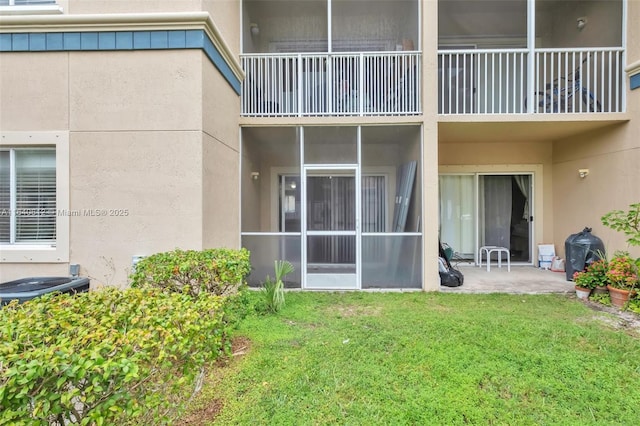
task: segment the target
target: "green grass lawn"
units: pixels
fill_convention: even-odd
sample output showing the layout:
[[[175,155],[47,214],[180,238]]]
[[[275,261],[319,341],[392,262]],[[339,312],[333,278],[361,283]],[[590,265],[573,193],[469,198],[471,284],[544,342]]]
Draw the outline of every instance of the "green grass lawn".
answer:
[[[361,425],[388,424],[479,424],[534,425],[640,424],[640,339],[633,332],[617,329],[605,320],[609,314],[592,311],[581,302],[560,295],[470,295],[427,293],[331,293],[297,292],[286,294],[286,308],[278,314],[252,316],[243,321],[237,334],[251,339],[250,348],[227,367],[213,371],[190,411],[198,411],[214,403],[222,407],[215,417],[215,424],[269,424],[298,425],[338,424]]]

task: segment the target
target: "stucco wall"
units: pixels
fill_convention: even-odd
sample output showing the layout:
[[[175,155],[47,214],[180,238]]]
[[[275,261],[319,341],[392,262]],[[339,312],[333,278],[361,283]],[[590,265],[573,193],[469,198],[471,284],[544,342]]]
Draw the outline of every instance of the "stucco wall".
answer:
[[[63,0],[60,3],[63,7],[66,13],[73,14],[121,13],[147,13],[197,11],[202,10],[202,0],[95,0]]]
[[[74,132],[71,136],[71,210],[106,209],[108,215],[99,217],[71,217],[71,263],[81,264],[81,274],[91,276],[93,284],[124,285],[131,266],[132,255],[147,255],[176,248],[189,249],[201,249],[202,228],[201,167],[201,134],[197,132],[169,132],[140,131],[136,132]]]
[[[203,139],[202,176],[203,223],[202,234],[202,248],[219,247],[239,248],[240,244],[240,227],[239,200],[240,194],[238,176],[239,178],[239,154],[237,150],[231,148],[226,144],[205,134]]]
[[[239,179],[240,156],[239,127],[240,103],[239,98],[220,74],[203,56],[202,71],[202,127],[203,131],[202,148],[202,179],[203,225],[202,243],[204,248],[221,246],[236,248],[240,245],[239,235],[240,231],[240,188]]]
[[[238,55],[240,51],[240,0],[202,0],[202,10],[209,12],[217,28],[220,32],[226,44],[234,54]]]
[[[162,50],[157,51],[75,52],[70,54],[69,70],[70,122],[70,131],[172,130],[202,130],[201,93],[202,88],[201,65],[203,56],[200,50]]]
[[[534,173],[534,214],[535,244],[551,243],[554,237],[553,186],[555,177],[552,159],[553,146],[551,141],[532,143],[522,143],[514,141],[503,143],[444,143],[439,145],[439,162],[442,171],[453,172],[463,172],[511,173],[528,172]]]
[[[622,0],[608,0],[604,1],[567,1],[549,2],[545,12],[536,17],[536,21],[541,21],[536,36],[543,40],[543,47],[614,47],[621,46],[622,38],[620,25],[622,17]],[[582,31],[577,28],[577,20],[581,16],[588,20]],[[618,23],[616,26],[611,23]]]
[[[614,209],[626,210],[629,204],[640,202],[640,130],[640,89],[628,90],[628,76],[624,76],[627,86],[627,110],[632,119],[626,123],[571,137],[554,143],[553,154],[554,186],[553,190],[554,204],[554,240],[564,248],[564,240],[571,234],[579,231],[585,226],[593,227],[593,233],[603,239],[608,252],[628,249],[624,236],[603,226],[600,219],[603,214]],[[627,64],[640,59],[640,28],[631,17],[627,30]],[[634,17],[640,16],[640,2],[628,1],[628,16]],[[590,172],[586,178],[580,179],[577,171],[582,168],[588,168]],[[635,256],[640,256],[640,249],[630,250]]]
[[[554,236],[556,243],[564,245],[564,241],[570,234],[580,231],[585,226],[593,227],[593,233],[601,238],[609,252],[628,248],[623,235],[603,226],[600,220],[601,216],[610,210],[619,209],[625,210],[629,204],[640,202],[640,144],[637,139],[640,129],[638,122],[633,120],[629,123],[556,142],[554,146],[554,171],[555,181],[553,190],[555,223]],[[589,169],[589,175],[582,180],[578,175],[578,169]],[[636,249],[636,254],[640,256],[640,251]]]
[[[69,168],[60,172],[69,174],[69,261],[52,264],[32,262],[16,264],[0,263],[1,281],[36,275],[68,275],[69,263],[81,265],[80,275],[91,277],[92,285],[126,285],[133,255],[147,255],[176,248],[189,249],[217,246],[238,247],[238,134],[239,98],[200,49],[188,50],[28,53],[2,53],[2,66],[13,71],[1,73],[0,128],[4,131],[60,130],[69,132]]]
[[[67,130],[69,123],[69,82],[68,78],[69,58],[69,53],[2,53],[0,60],[1,67],[0,78],[0,130],[5,131],[26,131]]]

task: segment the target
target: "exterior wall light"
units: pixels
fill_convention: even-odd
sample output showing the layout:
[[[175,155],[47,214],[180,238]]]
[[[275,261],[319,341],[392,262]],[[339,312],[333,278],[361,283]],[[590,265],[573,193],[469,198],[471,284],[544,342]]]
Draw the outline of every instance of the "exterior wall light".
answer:
[[[250,31],[253,36],[258,36],[260,32],[260,30],[257,23],[250,23]]]
[[[578,172],[579,177],[584,179],[589,173],[589,169],[579,169]]]
[[[586,25],[587,23],[587,18],[585,17],[581,17],[577,18],[577,29],[581,31]]]

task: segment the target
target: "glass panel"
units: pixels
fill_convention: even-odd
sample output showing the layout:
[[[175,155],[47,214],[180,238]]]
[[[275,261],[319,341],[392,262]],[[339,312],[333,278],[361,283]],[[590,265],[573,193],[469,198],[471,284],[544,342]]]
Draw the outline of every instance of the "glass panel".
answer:
[[[244,0],[243,5],[243,53],[279,53],[302,52],[326,52],[328,47],[328,23],[327,0],[308,0],[304,1],[292,0]]]
[[[422,237],[413,235],[377,236],[362,236],[362,289],[379,288],[422,288]]]
[[[547,48],[578,47],[622,47],[622,18],[623,4],[622,0],[602,0],[578,2],[574,0],[536,0],[536,39],[540,46]],[[577,20],[582,17],[587,18],[583,27],[579,29]]]
[[[284,236],[264,235],[244,235],[242,238],[242,246],[250,250],[252,271],[247,280],[248,284],[253,287],[260,287],[267,276],[274,277],[274,262],[277,260],[286,260],[292,263],[295,268],[293,272],[285,277],[284,283],[286,288],[301,288],[301,237],[289,235]]]
[[[527,0],[511,0],[507,1],[497,0],[453,0],[438,2],[438,16],[439,46],[443,48],[461,43],[473,45],[478,48],[521,47],[526,47],[527,31]]]
[[[15,150],[16,172],[16,242],[54,241],[56,237],[56,163],[55,150]]]
[[[0,151],[0,242],[6,243],[10,242],[10,193],[9,195],[10,187],[10,151]]]
[[[479,246],[489,245],[503,247],[510,249],[512,209],[512,177],[504,175],[485,176],[479,176],[479,188],[481,220],[479,221],[480,225],[480,237]]]
[[[10,5],[21,6],[43,5],[50,4],[55,4],[57,0],[14,0],[13,2],[10,0],[0,0],[0,6],[6,6]]]
[[[361,186],[362,194],[362,232],[385,232],[385,228],[387,223],[387,176],[381,175],[373,175],[369,176],[362,176],[362,182]]]
[[[447,243],[457,253],[466,258],[474,258],[475,248],[474,202],[475,196],[473,175],[443,175],[439,177],[440,200],[439,204],[440,210],[440,238],[443,243]]]
[[[421,230],[421,193],[421,146],[420,126],[372,126],[362,128],[362,189],[363,195],[362,214],[363,232],[415,232]],[[384,177],[386,183],[383,190],[381,181],[373,179],[373,176]],[[381,215],[384,211],[389,212],[383,219]]]
[[[530,250],[530,238],[531,224],[530,219],[531,215],[530,211],[531,201],[531,175],[513,175],[512,192],[513,192],[512,201],[511,248],[510,252],[512,261],[531,261]]]
[[[281,187],[282,183],[282,176],[288,176],[291,180],[300,175],[300,162],[298,130],[292,127],[271,128],[242,128],[242,141],[243,145],[241,170],[242,232],[277,232],[285,230],[290,231],[296,230],[292,221],[288,227],[283,228],[282,219],[283,204]],[[284,195],[299,195],[298,188],[295,193],[288,192]],[[290,187],[292,181],[286,180]]]
[[[355,273],[355,235],[342,235],[324,236],[315,235],[307,237],[307,273]]]
[[[305,154],[304,156],[306,164],[355,164],[357,161],[357,127],[304,127]]]
[[[280,175],[279,180],[280,184],[279,189],[279,199],[280,227],[279,231],[284,232],[301,232],[301,210],[300,177],[294,176]]]
[[[307,236],[307,287],[312,288],[357,288],[357,283],[355,279],[356,267],[356,199],[354,170],[328,170],[316,171],[310,170],[314,175],[307,176],[307,229],[315,234]],[[337,231],[350,231],[351,235],[331,235]],[[324,234],[318,236],[320,230]]]
[[[314,231],[335,231],[350,230],[355,231],[355,179],[351,176],[331,175],[327,176],[307,176],[307,229]]]
[[[385,51],[398,50],[417,50],[415,43],[418,39],[418,0],[388,0],[372,1],[350,0],[332,0],[332,51],[339,52]]]

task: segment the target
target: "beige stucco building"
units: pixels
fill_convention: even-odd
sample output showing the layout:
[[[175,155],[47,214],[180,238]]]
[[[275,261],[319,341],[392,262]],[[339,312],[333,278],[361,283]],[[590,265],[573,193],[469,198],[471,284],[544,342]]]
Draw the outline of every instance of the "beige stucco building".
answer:
[[[0,13],[0,282],[28,276],[67,275],[72,264],[95,285],[124,285],[137,257],[176,248],[245,247],[251,249],[254,270],[249,281],[256,284],[271,272],[273,259],[290,259],[297,268],[288,285],[310,289],[439,288],[437,243],[440,239],[474,262],[482,245],[498,245],[510,250],[512,265],[538,265],[537,245],[553,243],[562,256],[565,238],[589,225],[610,250],[627,249],[623,236],[601,226],[600,216],[640,200],[640,2],[636,0],[439,0],[311,0],[175,0],[169,1],[1,0]]]

